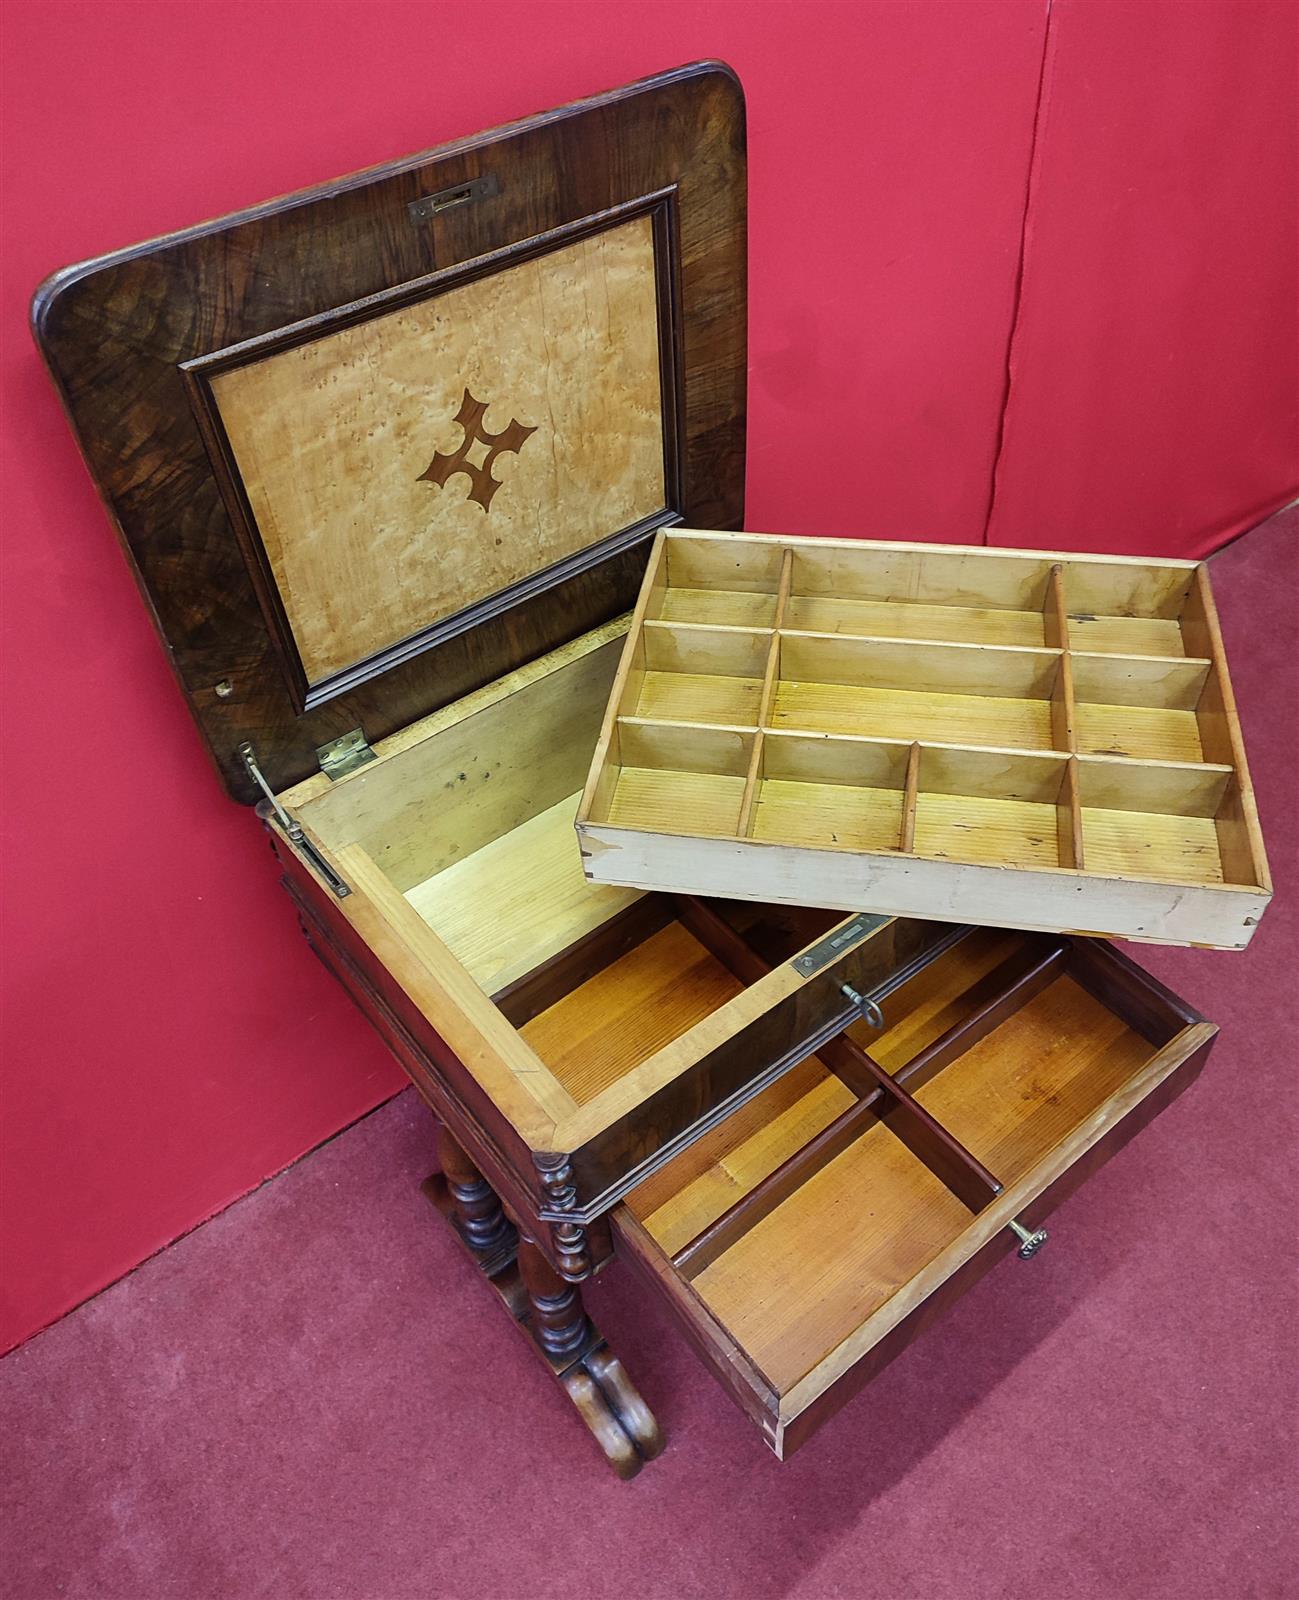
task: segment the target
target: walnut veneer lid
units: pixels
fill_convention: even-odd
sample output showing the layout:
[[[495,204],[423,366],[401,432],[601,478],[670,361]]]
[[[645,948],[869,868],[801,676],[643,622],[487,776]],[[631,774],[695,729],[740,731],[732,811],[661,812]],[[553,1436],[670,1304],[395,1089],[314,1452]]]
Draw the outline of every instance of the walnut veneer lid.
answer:
[[[743,96],[729,68],[705,62],[59,272],[38,290],[33,326],[196,716],[232,794],[257,799],[237,749],[249,740],[272,787],[281,789],[317,770],[317,748],[358,726],[373,741],[631,606],[653,532],[666,523],[735,527],[742,520],[745,362],[745,173]]]

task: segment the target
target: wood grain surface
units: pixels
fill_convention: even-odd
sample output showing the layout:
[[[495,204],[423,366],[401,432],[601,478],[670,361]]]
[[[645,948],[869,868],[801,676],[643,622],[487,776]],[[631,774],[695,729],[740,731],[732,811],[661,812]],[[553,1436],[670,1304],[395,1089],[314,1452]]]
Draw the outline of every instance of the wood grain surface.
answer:
[[[664,507],[665,495],[654,235],[649,216],[642,216],[412,304],[216,375],[211,384],[309,681],[316,682]],[[490,470],[499,487],[486,507],[470,496],[474,485],[463,471],[437,486],[422,476],[436,453],[452,454],[466,437],[457,415],[465,391],[487,404],[484,431],[500,435],[514,421],[531,430],[515,450],[499,454]]]

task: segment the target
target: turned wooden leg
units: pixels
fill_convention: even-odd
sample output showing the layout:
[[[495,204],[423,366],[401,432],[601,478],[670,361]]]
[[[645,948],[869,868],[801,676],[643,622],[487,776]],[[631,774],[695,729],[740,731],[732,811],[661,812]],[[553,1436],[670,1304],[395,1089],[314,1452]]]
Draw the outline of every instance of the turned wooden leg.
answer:
[[[454,1219],[467,1245],[478,1254],[486,1255],[514,1245],[514,1229],[506,1217],[498,1196],[444,1124],[438,1124],[438,1157],[454,1209]]]
[[[438,1124],[438,1152],[442,1171],[432,1174],[421,1186],[424,1193],[453,1227],[459,1239],[482,1273],[492,1281],[517,1321],[527,1315],[527,1304],[520,1279],[514,1268],[517,1240],[515,1228],[504,1212],[499,1197],[445,1125]]]
[[[534,1335],[545,1354],[555,1363],[563,1364],[577,1357],[589,1342],[593,1331],[585,1312],[579,1288],[560,1277],[533,1240],[520,1233],[518,1248],[518,1266],[528,1297]]]

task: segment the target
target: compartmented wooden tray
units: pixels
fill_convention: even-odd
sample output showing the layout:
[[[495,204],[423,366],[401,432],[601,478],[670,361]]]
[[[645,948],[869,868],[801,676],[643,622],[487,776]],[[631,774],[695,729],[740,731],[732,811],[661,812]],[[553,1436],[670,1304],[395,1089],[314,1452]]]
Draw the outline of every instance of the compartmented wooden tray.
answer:
[[[577,821],[587,878],[595,882],[1228,948],[1245,946],[1270,896],[1270,879],[1205,564],[939,546],[672,530],[658,535]]]

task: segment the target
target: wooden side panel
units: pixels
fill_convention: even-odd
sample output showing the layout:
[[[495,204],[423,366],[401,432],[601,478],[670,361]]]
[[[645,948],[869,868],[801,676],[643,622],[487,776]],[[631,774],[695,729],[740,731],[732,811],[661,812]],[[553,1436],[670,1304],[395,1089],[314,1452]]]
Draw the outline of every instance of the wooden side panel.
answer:
[[[617,621],[575,641],[378,745],[375,760],[335,783],[321,776],[280,797],[332,848],[359,842],[403,892],[442,872],[578,790],[584,781],[625,630]]]
[[[849,912],[865,904],[888,915],[977,922],[990,926],[1053,932],[1105,933],[1138,941],[1238,949],[1246,946],[1271,897],[1266,890],[1222,884],[1152,883],[1097,874],[1084,879],[1065,870],[954,862],[892,854],[854,854],[845,850],[774,845],[756,840],[691,839],[591,823],[579,827],[588,876],[599,882],[731,898],[753,898],[779,904],[832,906]]]
[[[435,1029],[340,912],[339,903],[325,891],[277,834],[271,830],[271,841],[284,872],[283,882],[297,908],[305,935],[384,1039],[436,1115],[453,1123],[457,1138],[511,1208],[532,1216],[542,1203],[540,1181],[526,1182],[524,1175],[532,1173],[528,1147]]]
[[[689,1283],[678,1274],[633,1213],[625,1204],[609,1215],[615,1250],[655,1292],[662,1296],[689,1341],[741,1408],[762,1431],[774,1451],[780,1435],[779,1399],[775,1391],[691,1289]]]

